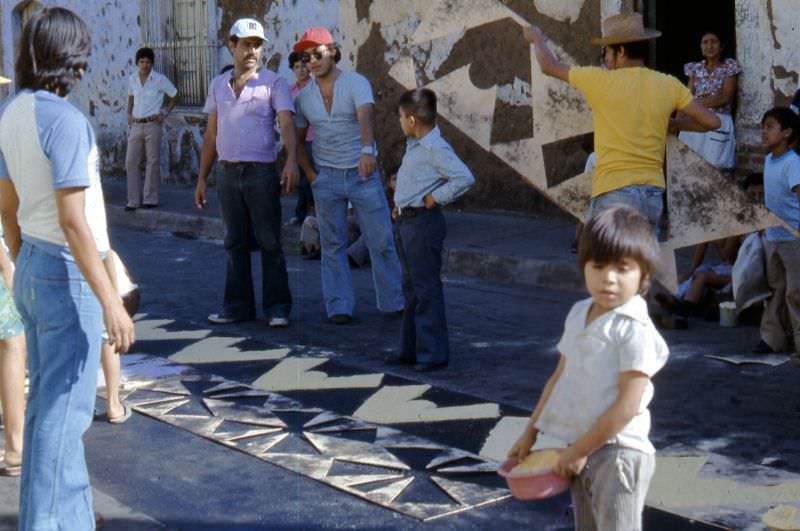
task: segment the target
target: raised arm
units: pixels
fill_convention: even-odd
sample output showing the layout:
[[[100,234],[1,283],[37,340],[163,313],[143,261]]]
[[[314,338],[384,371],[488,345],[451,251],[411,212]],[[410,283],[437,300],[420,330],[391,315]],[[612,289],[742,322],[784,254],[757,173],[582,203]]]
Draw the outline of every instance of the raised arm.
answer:
[[[569,81],[569,65],[558,61],[548,46],[546,38],[540,29],[534,25],[530,25],[523,29],[523,35],[526,41],[533,45],[535,53],[540,69],[544,74],[561,80],[567,82]]]

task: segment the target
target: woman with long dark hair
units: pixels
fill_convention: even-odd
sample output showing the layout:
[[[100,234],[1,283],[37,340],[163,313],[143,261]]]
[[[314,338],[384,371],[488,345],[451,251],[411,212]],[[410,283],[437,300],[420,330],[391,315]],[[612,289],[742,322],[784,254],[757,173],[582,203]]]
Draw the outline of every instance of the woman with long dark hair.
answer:
[[[134,340],[133,325],[101,261],[109,246],[94,131],[85,116],[65,99],[87,70],[91,41],[85,22],[69,10],[50,6],[33,15],[23,30],[15,71],[19,91],[0,116],[0,207],[7,245],[16,264],[14,295],[26,332],[30,389],[25,420],[19,524],[20,530],[88,530],[96,528],[82,438],[92,419],[103,329],[118,351],[126,351]]]

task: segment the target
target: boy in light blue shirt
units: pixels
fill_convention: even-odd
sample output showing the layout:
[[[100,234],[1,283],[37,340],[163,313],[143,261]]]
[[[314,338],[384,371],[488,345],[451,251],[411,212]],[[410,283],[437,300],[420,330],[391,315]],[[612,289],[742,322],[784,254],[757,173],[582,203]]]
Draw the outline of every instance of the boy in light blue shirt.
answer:
[[[400,354],[387,357],[386,362],[392,364],[412,364],[415,371],[430,371],[447,366],[449,359],[449,343],[441,278],[441,257],[446,230],[445,219],[440,207],[453,201],[466,192],[474,182],[474,176],[443,138],[436,124],[436,94],[427,89],[416,89],[403,94],[398,103],[400,125],[407,138],[407,149],[397,176],[397,184],[394,197],[397,222],[395,235],[403,273],[403,287],[406,303],[403,318]]]
[[[762,317],[760,331],[761,341],[753,351],[759,353],[794,351],[791,361],[800,366],[800,241],[796,233],[800,227],[800,155],[795,151],[800,134],[800,118],[787,107],[776,107],[765,113],[762,122],[762,137],[764,145],[769,152],[765,160],[764,175],[765,204],[768,209],[784,221],[795,233],[781,226],[768,228],[765,232],[766,271],[767,281],[773,292]]]

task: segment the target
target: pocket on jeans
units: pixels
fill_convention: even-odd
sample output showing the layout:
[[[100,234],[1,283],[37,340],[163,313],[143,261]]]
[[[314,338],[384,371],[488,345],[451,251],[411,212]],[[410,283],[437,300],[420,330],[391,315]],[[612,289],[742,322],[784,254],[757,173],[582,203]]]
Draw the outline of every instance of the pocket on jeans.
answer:
[[[83,281],[79,280],[53,280],[33,279],[32,284],[32,309],[37,325],[37,330],[41,332],[69,327],[78,326],[77,321],[78,309],[73,295],[74,291],[80,292]]]
[[[321,168],[317,168],[316,174],[316,178],[313,182],[309,182],[311,187],[315,187],[323,177],[325,175],[325,171]]]
[[[617,478],[623,490],[628,493],[633,493],[636,488],[636,484],[637,480],[634,465],[631,461],[622,454],[618,454],[615,459],[615,465]]]

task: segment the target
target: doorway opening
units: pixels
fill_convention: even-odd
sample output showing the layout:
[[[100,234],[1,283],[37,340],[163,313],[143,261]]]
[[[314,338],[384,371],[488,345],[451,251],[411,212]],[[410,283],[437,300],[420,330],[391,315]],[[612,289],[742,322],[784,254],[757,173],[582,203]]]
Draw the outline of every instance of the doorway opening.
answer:
[[[662,36],[655,40],[652,49],[651,66],[662,72],[670,74],[685,82],[686,78],[683,71],[684,63],[701,61],[700,43],[702,35],[708,32],[716,33],[723,45],[722,58],[736,58],[735,0],[644,0],[641,4],[646,26],[662,31]]]

